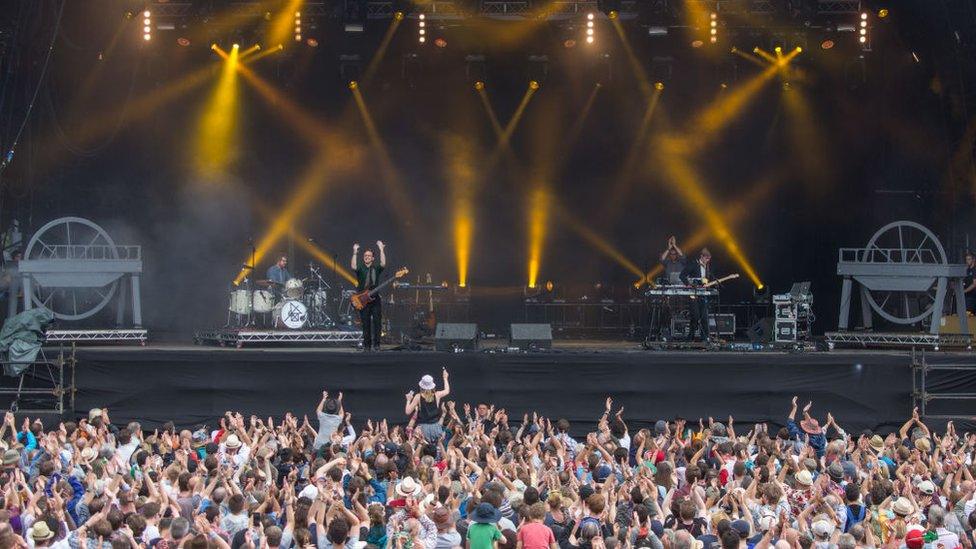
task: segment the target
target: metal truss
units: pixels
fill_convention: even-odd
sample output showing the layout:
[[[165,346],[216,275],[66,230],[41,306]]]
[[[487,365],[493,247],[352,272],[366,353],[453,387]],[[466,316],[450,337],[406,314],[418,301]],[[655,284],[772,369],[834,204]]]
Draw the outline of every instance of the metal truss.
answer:
[[[927,347],[935,350],[953,348],[969,349],[972,345],[972,336],[965,334],[896,333],[864,332],[826,332],[825,337],[826,342],[832,346],[845,346],[893,348],[918,347]]]
[[[74,347],[67,353],[64,347],[42,349],[36,360],[25,368],[18,376],[0,375],[0,400],[8,410],[29,415],[48,414],[62,415],[74,409],[75,383],[75,369],[76,361]],[[17,365],[8,361],[0,361],[0,366]]]
[[[833,15],[856,14],[861,11],[861,4],[860,0],[818,0],[817,10],[819,15]]]
[[[64,343],[134,343],[145,346],[148,338],[148,332],[144,329],[76,329],[74,330],[47,330],[46,335],[46,341]]]
[[[477,15],[494,18],[501,17],[527,18],[536,15],[529,0],[482,0]],[[183,18],[212,15],[202,11],[197,3],[186,1],[168,1],[154,0],[149,6],[154,19]],[[263,17],[268,8],[263,2],[253,1],[228,2],[220,20],[226,25],[238,24],[237,19],[255,19]],[[546,19],[556,19],[598,11],[598,0],[556,0],[545,13]],[[453,0],[433,0],[417,6],[417,11],[434,20],[464,19],[467,15]],[[367,19],[388,19],[394,16],[393,0],[369,0],[367,4]],[[302,15],[311,18],[328,17],[336,14],[327,1],[309,1],[302,4]],[[623,20],[637,17],[638,0],[622,0],[620,16]],[[772,0],[753,0],[762,3],[770,3]]]
[[[196,343],[208,343],[222,346],[233,345],[239,348],[246,344],[266,344],[297,343],[318,345],[323,344],[358,344],[362,338],[362,331],[318,330],[294,331],[234,329],[220,329],[214,330],[197,332],[194,337]]]

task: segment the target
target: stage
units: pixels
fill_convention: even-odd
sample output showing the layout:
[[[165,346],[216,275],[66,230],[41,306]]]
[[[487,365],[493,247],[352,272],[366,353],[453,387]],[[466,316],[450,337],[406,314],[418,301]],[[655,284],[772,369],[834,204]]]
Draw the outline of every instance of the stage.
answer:
[[[486,401],[505,407],[513,421],[531,411],[571,420],[575,436],[592,429],[608,394],[625,407],[625,417],[632,427],[651,426],[657,419],[681,416],[693,421],[711,415],[725,422],[730,413],[742,424],[762,421],[783,424],[793,394],[814,402],[814,412],[822,418],[831,411],[843,427],[854,433],[866,428],[887,431],[899,427],[911,412],[913,391],[913,355],[909,352],[861,351],[805,352],[648,352],[635,343],[556,342],[553,351],[533,353],[507,352],[501,346],[468,353],[389,351],[368,354],[347,349],[278,348],[242,349],[191,346],[95,347],[77,349],[75,410],[80,416],[92,407],[108,407],[115,424],[137,419],[150,429],[170,419],[183,428],[205,423],[215,427],[217,418],[227,409],[260,416],[280,416],[287,411],[312,417],[322,390],[344,393],[346,406],[357,426],[369,418],[403,419],[403,396],[426,372],[438,379],[442,365],[451,372],[452,399],[460,403]],[[976,358],[970,353],[928,353],[927,362],[962,365],[962,371],[930,375],[930,382],[944,391],[976,393]]]

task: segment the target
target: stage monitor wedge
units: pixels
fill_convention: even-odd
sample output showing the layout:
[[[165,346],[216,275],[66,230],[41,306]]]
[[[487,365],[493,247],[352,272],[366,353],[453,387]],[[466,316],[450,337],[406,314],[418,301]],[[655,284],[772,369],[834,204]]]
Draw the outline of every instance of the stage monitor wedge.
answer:
[[[550,324],[516,324],[512,323],[511,330],[510,345],[521,350],[531,350],[552,349],[552,328]]]
[[[438,323],[435,332],[435,350],[452,352],[463,351],[474,351],[478,349],[478,335],[477,324],[469,323]]]

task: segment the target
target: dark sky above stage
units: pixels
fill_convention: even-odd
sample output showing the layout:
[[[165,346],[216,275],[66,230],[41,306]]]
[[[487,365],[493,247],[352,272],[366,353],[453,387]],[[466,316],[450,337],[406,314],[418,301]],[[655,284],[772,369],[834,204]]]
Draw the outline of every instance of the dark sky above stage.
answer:
[[[650,38],[639,20],[621,23],[641,70],[666,84],[643,137],[638,134],[648,102],[611,22],[597,18],[594,46],[585,45],[579,20],[574,31],[546,22],[481,21],[447,26],[430,22],[428,44],[418,46],[416,18],[403,20],[373,78],[360,88],[386,153],[379,152],[353,100],[339,56],[358,54],[367,66],[390,22],[370,21],[364,34],[345,34],[338,20],[306,20],[305,37],[317,38],[319,47],[293,46],[247,65],[271,91],[237,78],[233,153],[220,178],[204,178],[195,167],[202,113],[211,106],[222,63],[209,44],[250,46],[261,23],[205,28],[201,19],[187,20],[188,29],[158,30],[149,44],[123,15],[135,3],[100,0],[66,3],[46,76],[12,164],[3,175],[2,224],[15,216],[29,231],[62,214],[87,217],[107,228],[117,242],[143,245],[147,272],[144,289],[147,324],[161,332],[183,332],[222,321],[227,288],[247,254],[249,238],[260,241],[291,203],[306,174],[333,141],[308,138],[308,127],[319,128],[364,156],[345,173],[336,168],[292,225],[296,234],[348,263],[352,242],[386,241],[391,262],[454,284],[458,278],[458,220],[464,207],[471,218],[468,281],[473,288],[512,288],[526,284],[534,235],[540,244],[538,278],[562,284],[604,282],[623,295],[636,278],[626,263],[648,271],[672,234],[682,243],[703,230],[718,273],[742,272],[722,300],[749,298],[753,286],[714,224],[717,214],[758,276],[776,293],[798,280],[812,280],[820,331],[835,328],[840,280],[834,275],[838,246],[862,246],[878,227],[899,218],[923,222],[939,235],[953,259],[960,261],[973,221],[972,113],[974,20],[953,11],[965,2],[892,2],[883,21],[871,6],[871,51],[860,51],[853,33],[833,33],[779,16],[753,30],[730,15],[716,47],[692,48],[693,31],[672,29],[667,38]],[[22,20],[6,43],[21,54],[4,65],[2,145],[8,148],[44,65],[60,2],[21,0]],[[800,39],[805,48],[786,72],[767,79],[715,133],[700,124],[702,115],[742,93],[764,68],[729,50],[771,49],[778,32],[788,47]],[[464,57],[484,54],[487,97],[503,127],[519,106],[530,78],[541,80],[504,152],[489,166],[497,139]],[[597,81],[602,85],[574,143],[566,143]],[[694,152],[681,157],[667,146],[677,138]],[[307,251],[292,241],[297,264],[309,262]],[[547,71],[529,61],[529,55],[548,55]],[[198,83],[178,86],[209,66],[211,70]],[[289,250],[288,235],[270,249]],[[13,9],[3,23],[10,28],[18,15]],[[632,177],[622,177],[630,152]],[[828,37],[837,44],[827,51],[820,45]],[[857,24],[856,15],[831,22]],[[475,182],[459,191],[459,177]],[[294,104],[300,120],[284,112]],[[185,34],[191,46],[175,44]]]

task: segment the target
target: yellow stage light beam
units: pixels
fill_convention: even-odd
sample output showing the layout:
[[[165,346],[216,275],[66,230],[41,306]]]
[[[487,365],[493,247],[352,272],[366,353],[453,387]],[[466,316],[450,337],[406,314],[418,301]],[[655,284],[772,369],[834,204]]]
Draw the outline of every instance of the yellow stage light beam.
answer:
[[[776,174],[772,176],[764,177],[751,187],[747,194],[724,211],[726,222],[731,225],[743,220],[747,213],[751,212],[754,205],[764,200],[780,180],[781,174]],[[705,245],[713,233],[710,226],[702,225],[691,235],[679,241],[681,246],[686,252],[691,253]],[[638,287],[646,283],[652,283],[655,278],[663,272],[663,266],[659,264],[634,283]]]
[[[624,254],[615,247],[605,238],[574,216],[563,206],[556,206],[553,210],[557,215],[562,224],[568,227],[596,250],[620,265],[633,275],[640,277],[644,276],[643,270],[639,267]]]
[[[731,50],[732,53],[739,56],[744,59],[758,66],[765,68],[768,66],[768,63],[763,59],[751,53],[747,52],[735,47],[734,46]]]
[[[510,140],[529,103],[536,92],[539,88],[539,84],[533,80],[529,84],[518,107],[506,126],[498,143],[499,148],[503,149],[507,148]]]
[[[393,17],[379,46],[369,64],[362,79],[365,83],[369,83],[374,76],[393,38],[403,19],[402,14],[398,17]]]
[[[587,120],[599,93],[602,88],[602,83],[596,83],[583,106],[580,110],[576,119],[568,132],[564,144],[564,149],[569,150],[577,141],[581,135]]]
[[[380,171],[387,195],[391,205],[403,224],[408,227],[413,227],[416,217],[412,201],[406,192],[401,178],[393,163],[392,159],[369,110],[360,87],[350,85],[353,97],[361,116],[371,144],[376,154],[379,165]],[[412,230],[408,235],[413,234]]]
[[[620,40],[633,73],[637,80],[640,91],[645,96],[650,96],[652,92],[652,86],[644,68],[643,65],[634,52],[630,44],[619,18],[612,18],[611,22]]]
[[[193,152],[195,173],[200,177],[211,179],[223,174],[228,167],[237,157],[239,150],[236,133],[238,113],[237,98],[237,69],[239,54],[239,48],[236,43],[229,54],[224,53],[224,65],[211,97],[207,103],[198,124]]]
[[[316,202],[324,193],[331,179],[347,174],[362,164],[362,152],[345,144],[337,148],[323,147],[303,173],[294,188],[295,189],[283,206],[279,209],[275,218],[268,230],[258,241],[254,254],[254,263],[259,263],[265,256],[273,251],[278,242]],[[234,280],[235,285],[240,283],[247,274],[247,270],[242,269]]]
[[[663,141],[654,147],[658,164],[664,167],[665,172],[679,196],[685,200],[693,209],[701,215],[716,237],[723,245],[728,253],[744,272],[747,277],[758,287],[763,284],[736,240],[719,210],[705,191],[700,178],[683,154],[672,150],[667,141]]]
[[[279,44],[290,43],[294,41],[292,36],[295,26],[296,16],[296,12],[301,13],[302,4],[302,0],[287,0],[284,6],[278,13],[274,15],[269,28],[265,44]]]
[[[254,44],[239,54],[239,61],[243,61],[249,58],[252,54],[261,50],[261,46],[258,44]]]
[[[475,218],[474,211],[474,201],[479,180],[476,169],[476,162],[471,143],[459,134],[447,133],[441,137],[442,158],[446,160],[444,176],[449,183],[452,208],[452,226],[458,285],[465,288],[468,284]]]
[[[264,58],[282,51],[284,47],[281,43],[272,47],[261,48],[257,53],[249,56],[246,60],[242,59],[241,64],[245,64],[250,65]]]
[[[777,65],[781,60],[767,52],[763,49],[758,47],[753,48],[753,53],[759,56],[770,64]]]
[[[538,276],[542,258],[544,243],[547,231],[548,213],[551,206],[549,194],[542,183],[537,183],[529,201],[529,208],[528,213],[530,245],[529,250],[528,275],[528,287],[537,288]]]
[[[297,244],[307,253],[320,262],[326,267],[335,272],[349,283],[356,285],[358,282],[355,276],[343,265],[336,262],[336,256],[324,250],[311,241],[304,235],[291,228],[289,232]]]
[[[648,98],[646,107],[636,134],[632,140],[624,161],[610,187],[607,197],[602,203],[597,216],[598,223],[602,223],[615,212],[620,203],[626,196],[631,187],[632,182],[641,160],[644,157],[651,120],[659,102],[662,91],[658,89],[654,89]]]
[[[475,88],[479,96],[491,123],[499,142],[501,141],[504,131],[489,99],[489,98],[483,82],[479,82],[475,84]]]
[[[821,124],[814,115],[802,87],[794,86],[782,91],[782,98],[786,113],[789,119],[788,130],[792,144],[792,154],[797,159],[801,176],[811,184],[811,191],[816,194],[827,192],[833,179],[832,160],[824,136],[820,130]]]

